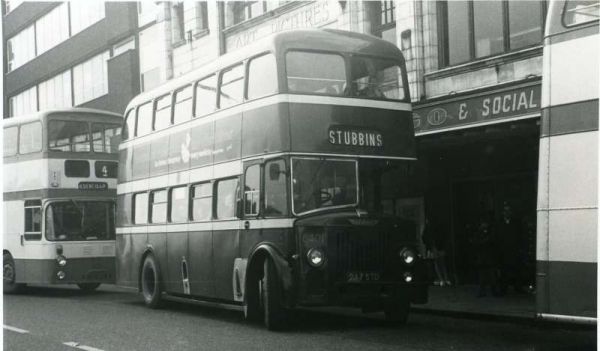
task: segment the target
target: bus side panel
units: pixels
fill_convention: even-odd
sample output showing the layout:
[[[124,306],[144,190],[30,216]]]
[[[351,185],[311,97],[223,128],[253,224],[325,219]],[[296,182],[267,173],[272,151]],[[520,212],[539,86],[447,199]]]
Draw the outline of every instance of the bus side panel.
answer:
[[[148,238],[148,233],[131,233],[131,246],[132,250],[131,254],[131,260],[128,261],[131,266],[132,277],[135,279],[135,285],[138,286],[139,281],[140,277],[139,275],[142,262],[141,260],[143,255],[147,248]]]
[[[143,249],[147,245],[151,247],[154,256],[158,262],[160,269],[161,269],[162,279],[166,282],[168,275],[167,243],[167,234],[163,232],[158,233],[148,233],[147,238],[147,244],[145,242],[141,245]],[[139,259],[143,253],[137,249],[136,256]],[[139,267],[137,263],[135,267]],[[168,286],[165,284],[165,288]]]
[[[275,104],[243,112],[243,119],[242,152],[243,157],[246,157],[259,154],[287,151],[290,149],[289,130],[289,121],[287,104]]]
[[[182,269],[182,262],[188,258],[188,231],[183,232],[169,232],[166,237],[167,265],[160,265],[163,267],[163,279],[166,281],[165,288],[167,292],[180,294],[184,293]],[[163,234],[152,234],[151,237]]]
[[[21,240],[20,236],[23,232],[24,228],[24,201],[20,200],[14,201],[3,201],[4,209],[4,225],[2,236],[3,234],[3,248],[9,251],[14,258],[21,258],[25,256],[24,248],[21,244],[20,240]],[[7,177],[6,173],[3,177]]]
[[[235,258],[239,257],[239,228],[232,228],[239,225],[239,221],[234,221],[228,221],[214,224],[213,229],[213,265],[215,281],[215,293],[217,298],[228,300],[234,300],[233,289],[233,270]]]
[[[132,179],[143,179],[148,178],[149,174],[150,160],[150,142],[144,142],[146,143],[135,145],[133,146],[132,169]]]
[[[155,176],[165,174],[168,172],[169,141],[169,135],[164,135],[156,139],[152,140],[150,150],[150,176]]]
[[[214,130],[214,121],[196,126],[191,130],[189,146],[190,157],[191,168],[212,164],[213,160]],[[187,136],[186,134],[186,139],[180,139],[185,141],[185,146],[181,145],[181,149],[186,150],[188,146]]]
[[[125,287],[137,288],[137,271],[134,272],[134,268],[129,263],[133,261],[132,248],[132,235],[128,233],[124,233],[122,234],[117,234],[116,239],[116,279],[117,285]]]
[[[208,230],[190,230],[188,237],[188,258],[187,258],[189,270],[190,289],[192,295],[210,297],[215,297],[213,261],[213,247],[211,225],[210,223],[204,223],[201,225],[206,225]]]
[[[214,150],[213,149],[214,157],[214,162],[217,163],[240,158],[241,152],[241,132],[242,114],[240,113],[225,118],[216,120],[215,125]]]

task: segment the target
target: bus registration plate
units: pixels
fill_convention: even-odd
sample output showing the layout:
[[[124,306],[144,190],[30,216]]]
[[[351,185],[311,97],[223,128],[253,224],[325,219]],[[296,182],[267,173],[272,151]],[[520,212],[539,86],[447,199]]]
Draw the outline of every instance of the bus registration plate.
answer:
[[[354,282],[375,281],[379,281],[380,279],[380,273],[378,272],[347,272],[346,276],[347,280],[347,282]]]
[[[108,188],[108,184],[104,182],[80,182],[78,185],[78,189],[81,190],[107,190]]]

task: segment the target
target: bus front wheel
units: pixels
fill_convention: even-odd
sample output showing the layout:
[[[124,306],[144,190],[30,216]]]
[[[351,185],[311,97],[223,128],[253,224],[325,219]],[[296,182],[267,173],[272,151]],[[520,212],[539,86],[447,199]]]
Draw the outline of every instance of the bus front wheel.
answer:
[[[12,257],[9,253],[3,253],[3,290],[5,294],[14,294],[19,292],[23,288],[24,284],[15,283],[16,279],[16,271],[14,261]]]
[[[272,259],[269,256],[264,262],[263,278],[260,283],[260,290],[264,316],[264,321],[268,330],[280,330],[285,328],[286,324],[286,311],[283,305],[281,283],[277,273],[275,265]]]
[[[387,321],[398,324],[406,324],[408,318],[410,307],[410,303],[407,301],[390,301],[385,304],[384,309],[385,317]]]
[[[84,291],[89,292],[96,290],[101,284],[102,283],[78,283],[77,285],[80,289]]]
[[[144,261],[141,272],[141,289],[145,304],[151,308],[159,308],[161,304],[161,298],[162,290],[160,282],[161,276],[158,265],[153,255],[148,255]]]

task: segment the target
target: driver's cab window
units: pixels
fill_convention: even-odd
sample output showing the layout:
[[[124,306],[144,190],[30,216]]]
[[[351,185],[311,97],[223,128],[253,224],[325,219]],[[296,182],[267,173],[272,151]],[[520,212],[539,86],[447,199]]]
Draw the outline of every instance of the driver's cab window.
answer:
[[[26,200],[24,204],[25,221],[24,222],[24,238],[27,240],[41,240],[41,225],[42,221],[41,204],[41,200]]]
[[[245,173],[244,200],[244,216],[255,216],[259,214],[260,198],[260,165],[256,164],[248,167]]]
[[[285,216],[288,211],[287,198],[286,165],[284,160],[279,159],[265,162],[265,171],[264,200],[265,204],[264,215],[267,217],[272,217]]]

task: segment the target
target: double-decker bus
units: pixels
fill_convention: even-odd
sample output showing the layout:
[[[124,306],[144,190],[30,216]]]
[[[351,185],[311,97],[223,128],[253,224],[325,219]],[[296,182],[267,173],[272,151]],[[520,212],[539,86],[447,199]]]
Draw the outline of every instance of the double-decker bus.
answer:
[[[405,322],[411,303],[426,303],[428,278],[417,249],[417,225],[410,207],[421,197],[415,175],[415,141],[405,64],[399,48],[375,37],[336,30],[299,30],[278,33],[134,98],[126,109],[117,190],[117,285],[140,290],[147,306],[158,307],[163,297],[220,305],[245,311],[246,318],[264,322],[270,330],[284,327],[288,310],[298,306],[342,305],[360,307],[368,311],[384,310],[388,319]]]
[[[4,145],[3,188],[4,223],[3,230],[3,288],[5,293],[16,293],[26,284],[77,284],[82,290],[94,290],[102,283],[114,283],[115,257],[114,259],[116,181],[118,165],[118,147],[123,119],[121,115],[80,107],[47,111],[3,120]]]
[[[542,92],[542,116],[540,146],[537,235],[537,316],[544,319],[589,323],[596,323],[597,315],[598,181],[598,151],[599,43],[599,23],[600,7],[598,1],[582,1],[561,0],[550,2],[544,42]]]

